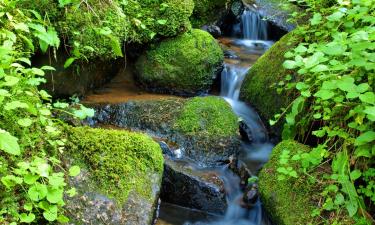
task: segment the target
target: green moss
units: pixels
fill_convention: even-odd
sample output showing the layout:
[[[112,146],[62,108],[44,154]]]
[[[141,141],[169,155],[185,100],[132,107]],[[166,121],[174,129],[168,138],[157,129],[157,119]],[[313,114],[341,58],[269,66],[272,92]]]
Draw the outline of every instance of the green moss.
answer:
[[[219,97],[209,96],[211,97],[196,97],[191,99],[187,101],[177,119],[175,123],[175,127],[180,131],[185,134],[194,135],[199,134],[203,134],[210,137],[212,136],[221,137],[228,137],[236,135],[238,128],[238,122],[237,117],[232,110],[229,104],[223,99]]]
[[[307,146],[292,140],[280,142],[273,150],[270,159],[262,169],[259,175],[259,189],[263,204],[270,217],[275,224],[285,225],[320,224],[333,224],[336,219],[343,225],[350,224],[354,224],[353,219],[349,217],[346,212],[333,212],[330,214],[326,215],[326,218],[314,217],[312,215],[314,209],[320,208],[319,203],[322,199],[321,192],[327,184],[321,183],[309,183],[309,177],[301,175],[298,179],[290,177],[288,177],[284,180],[278,180],[278,174],[277,170],[280,165],[280,156],[284,150],[288,150],[290,155],[294,155],[297,153],[309,152],[310,148]],[[290,160],[287,165],[293,168],[297,171],[301,162]],[[321,173],[317,171],[311,176],[319,177]]]
[[[143,134],[125,131],[113,130],[95,129],[87,127],[80,127],[76,128],[69,128],[68,133],[68,139],[69,141],[68,148],[74,159],[83,161],[94,178],[103,194],[113,197],[119,203],[124,203],[126,200],[130,191],[135,191],[146,198],[150,198],[150,192],[152,194],[150,174],[156,173],[161,176],[163,169],[163,158],[160,146],[149,137]]]
[[[222,64],[223,60],[223,53],[217,41],[208,33],[201,30],[193,29],[192,31],[175,38],[164,41],[141,56],[136,63],[136,67],[139,81],[145,86],[151,88],[157,88],[174,93],[194,93],[202,91],[207,91],[213,83],[213,78]]]
[[[296,46],[300,42],[300,38],[296,36],[298,31],[294,30],[286,35],[277,42],[261,57],[257,61],[252,67],[246,77],[241,87],[240,98],[255,107],[262,118],[266,121],[273,118],[275,114],[279,113],[281,107],[285,107],[291,103],[294,99],[294,93],[284,93],[280,96],[277,92],[277,88],[272,86],[274,84],[284,79],[286,75],[290,73],[290,71],[285,70],[282,65],[285,60],[284,55],[286,52]],[[277,131],[280,131],[281,124],[280,121],[277,125]]]
[[[274,148],[269,162],[265,164],[259,175],[259,189],[263,203],[272,220],[277,224],[283,225],[298,224],[307,224],[312,221],[311,213],[314,208],[314,204],[311,203],[309,197],[312,193],[310,191],[306,181],[300,182],[296,182],[296,179],[292,178],[288,178],[282,181],[278,180],[276,171],[279,166],[279,156],[283,150],[289,150],[291,155],[297,153],[297,151],[309,151],[308,147],[293,141],[283,141]],[[287,166],[297,167],[296,163],[293,161]]]
[[[133,0],[123,1],[119,0],[109,1],[106,0],[102,1],[78,2],[74,1],[64,7],[59,7],[58,1],[50,0],[36,0],[34,1],[22,0],[18,3],[20,8],[28,9],[32,9],[40,13],[43,18],[47,18],[56,28],[66,47],[74,57],[84,59],[92,59],[98,57],[102,59],[110,59],[118,57],[115,53],[114,48],[126,42],[128,43],[133,42],[144,43],[149,42],[160,37],[170,37],[175,36],[191,28],[189,17],[191,16],[194,6],[193,0]]]
[[[194,27],[198,28],[202,26],[213,22],[218,19],[219,12],[226,8],[226,2],[227,4],[228,0],[194,0],[195,4],[195,6],[192,17],[191,16],[191,21]]]

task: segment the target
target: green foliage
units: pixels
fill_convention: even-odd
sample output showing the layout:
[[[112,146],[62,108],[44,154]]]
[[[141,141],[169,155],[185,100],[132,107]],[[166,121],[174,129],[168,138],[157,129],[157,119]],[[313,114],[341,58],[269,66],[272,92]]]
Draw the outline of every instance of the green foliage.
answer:
[[[217,19],[220,12],[221,11],[225,8],[228,1],[229,0],[194,0],[195,5],[193,13],[191,19],[194,28],[199,28],[204,25],[206,25],[213,22]]]
[[[130,191],[135,191],[147,198],[152,197],[149,196],[152,191],[150,175],[157,173],[161,177],[163,170],[163,158],[160,146],[149,137],[143,134],[125,131],[97,129],[86,127],[70,128],[67,129],[68,137],[68,147],[69,151],[75,160],[83,162],[82,166],[90,171],[94,178],[96,185],[102,193],[114,198],[120,206],[126,202]],[[71,167],[69,172],[72,176],[80,172],[78,167]]]
[[[321,177],[317,178],[318,182],[326,183],[328,187],[323,194],[325,201],[318,211],[338,211],[345,209],[350,216],[362,222],[367,219],[372,220],[367,211],[374,204],[375,194],[373,187],[374,176],[373,172],[375,153],[374,148],[375,140],[374,123],[375,119],[374,108],[375,110],[374,77],[375,67],[373,50],[375,49],[375,20],[373,15],[375,3],[373,0],[353,1],[340,1],[330,8],[322,8],[313,4],[311,9],[313,14],[309,25],[298,31],[306,36],[305,42],[301,43],[294,49],[285,53],[286,60],[283,65],[287,69],[296,71],[295,77],[286,79],[287,88],[298,92],[299,96],[284,112],[286,120],[283,133],[283,139],[292,139],[296,137],[305,140],[309,130],[318,140],[318,145],[308,153],[292,156],[302,164],[299,172],[310,173],[319,170],[326,161],[331,161],[331,170]],[[285,171],[279,171],[283,176]],[[334,191],[329,190],[334,187]]]
[[[222,64],[224,56],[222,51],[216,40],[208,33],[201,30],[193,29],[193,30],[175,38],[164,41],[150,50],[140,57],[136,63],[136,67],[139,81],[147,87],[163,89],[170,92],[191,94],[201,91],[207,91],[211,86],[213,82],[213,78]]]
[[[181,32],[191,29],[189,19],[194,6],[193,0],[142,0],[90,1],[64,0],[38,0],[34,1],[20,0],[17,6],[24,9],[32,9],[56,27],[59,35],[64,41],[65,48],[69,50],[71,56],[66,62],[64,67],[68,67],[75,61],[79,59],[84,60],[94,59],[98,57],[102,59],[112,59],[123,56],[123,44],[131,42],[146,43],[151,41],[159,37],[166,37],[175,36]],[[46,33],[51,33],[57,31],[51,30]]]
[[[238,128],[238,121],[237,117],[233,112],[230,106],[224,99],[217,97],[210,96],[212,97],[197,97],[193,98],[186,102],[182,110],[175,123],[176,128],[185,134],[189,134],[193,135],[198,133],[206,136],[213,137],[225,137],[232,136],[236,135]]]
[[[0,4],[0,22],[2,26],[0,33],[0,148],[0,223],[5,224],[28,223],[67,222],[68,218],[64,216],[63,206],[64,202],[63,197],[64,193],[71,193],[71,190],[67,190],[65,181],[67,176],[61,165],[58,153],[64,151],[65,140],[60,138],[61,132],[58,125],[59,121],[52,117],[53,108],[51,104],[51,97],[46,91],[36,89],[39,84],[45,82],[43,76],[45,72],[54,69],[48,66],[37,68],[31,66],[30,53],[35,50],[34,46],[36,42],[42,51],[55,51],[60,43],[54,28],[41,18],[37,12],[32,12],[32,17],[28,17],[25,12],[17,9],[14,1]],[[76,171],[70,175],[77,175],[77,167],[73,167]]]

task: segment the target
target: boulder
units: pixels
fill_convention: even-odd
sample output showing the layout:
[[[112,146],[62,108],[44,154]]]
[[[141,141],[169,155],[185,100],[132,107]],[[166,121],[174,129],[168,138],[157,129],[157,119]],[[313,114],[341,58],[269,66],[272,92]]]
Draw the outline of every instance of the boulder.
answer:
[[[202,30],[194,29],[192,31],[184,33],[181,36],[163,41],[152,48],[139,57],[136,63],[136,78],[141,86],[147,90],[159,93],[169,93],[178,95],[189,96],[197,95],[208,92],[211,88],[213,82],[217,75],[221,72],[224,56],[219,44],[210,34]]]
[[[288,151],[291,156],[300,152],[300,153],[309,152],[310,148],[295,141],[290,140],[286,141],[283,141],[274,148],[270,160],[264,166],[259,175],[259,192],[265,209],[273,222],[280,225],[299,224],[318,224],[322,223],[333,224],[333,220],[339,219],[340,223],[345,225],[354,224],[353,219],[345,212],[338,213],[328,219],[329,215],[322,222],[322,218],[316,217],[313,216],[313,211],[322,206],[318,204],[321,200],[321,194],[315,190],[323,190],[325,187],[321,184],[309,182],[309,177],[301,177],[297,179],[289,176],[282,180],[278,179],[278,174],[277,169],[281,166],[280,161],[280,156],[283,151]],[[291,167],[296,170],[299,166],[299,162],[297,161],[290,160],[288,164]],[[321,174],[316,174],[312,176],[321,176]],[[340,218],[335,217],[340,214]]]
[[[216,165],[220,161],[227,160],[230,155],[237,155],[240,144],[240,137],[238,131],[238,121],[236,116],[227,102],[223,98],[210,96],[212,97],[197,97],[190,99],[173,98],[160,100],[133,101],[121,104],[107,105],[92,105],[96,110],[95,116],[87,122],[92,125],[101,124],[108,124],[124,128],[144,131],[155,136],[167,139],[178,144],[184,155],[203,165]]]
[[[240,99],[254,107],[256,109],[263,121],[268,121],[274,118],[275,114],[280,113],[282,107],[286,107],[294,100],[295,94],[294,92],[278,94],[276,84],[283,80],[290,72],[283,68],[283,62],[285,61],[284,54],[289,50],[293,49],[296,45],[302,41],[302,38],[297,36],[297,31],[292,31],[286,35],[277,42],[259,58],[249,71],[244,80],[240,92]],[[282,129],[282,121],[279,121],[271,130],[270,128],[271,135],[279,136]]]
[[[74,197],[66,196],[66,209],[71,220],[70,224],[115,224],[138,225],[148,225],[152,223],[159,195],[163,170],[163,159],[162,152],[158,144],[149,137],[143,134],[134,133],[125,131],[96,129],[85,127],[67,128],[68,140],[65,165],[79,165],[82,169],[80,174],[76,177],[70,179],[69,185],[77,189],[77,193]]]
[[[226,13],[226,4],[230,1],[228,0],[194,0],[195,5],[193,13],[191,19],[193,27],[194,27],[198,28],[203,26],[204,25],[211,24],[213,23],[220,18],[222,14]]]
[[[164,173],[161,194],[160,196],[162,201],[193,209],[201,210],[207,212],[217,214],[224,214],[227,207],[226,197],[223,183],[222,181],[215,172],[204,171],[200,171],[190,166],[188,162],[180,161],[181,162],[165,159]]]

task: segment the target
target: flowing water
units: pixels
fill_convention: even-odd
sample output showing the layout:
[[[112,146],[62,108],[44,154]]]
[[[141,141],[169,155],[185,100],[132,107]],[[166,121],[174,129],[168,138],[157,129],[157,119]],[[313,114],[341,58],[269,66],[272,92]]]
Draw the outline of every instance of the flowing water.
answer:
[[[268,38],[267,32],[268,26],[268,22],[262,19],[260,15],[257,12],[250,9],[246,9],[241,17],[242,28],[243,36],[244,39],[253,40],[267,40]]]
[[[251,135],[251,142],[242,142],[242,151],[239,158],[244,161],[250,170],[255,174],[262,164],[266,162],[273,146],[268,140],[267,132],[261,120],[256,112],[249,106],[245,103],[239,100],[240,89],[243,81],[252,64],[273,44],[269,41],[261,41],[267,39],[267,24],[254,11],[246,10],[242,16],[244,39],[223,38],[219,40],[230,55],[225,61],[224,69],[221,75],[221,90],[220,94],[231,106],[233,110],[240,118],[250,131]],[[251,209],[242,208],[241,204],[243,195],[240,185],[240,178],[225,166],[220,168],[213,168],[222,180],[225,188],[228,207],[224,216],[203,214],[200,212],[166,204],[161,206],[160,215],[158,225],[166,224],[171,225],[264,225],[270,224],[262,209],[261,203],[259,199]]]

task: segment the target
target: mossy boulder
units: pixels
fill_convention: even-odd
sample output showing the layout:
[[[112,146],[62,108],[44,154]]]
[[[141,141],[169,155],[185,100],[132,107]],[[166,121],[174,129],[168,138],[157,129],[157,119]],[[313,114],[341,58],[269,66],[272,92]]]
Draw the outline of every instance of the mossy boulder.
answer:
[[[219,97],[196,97],[191,99],[172,98],[168,99],[152,101],[133,101],[125,103],[112,105],[95,105],[96,113],[94,118],[90,122],[91,125],[100,124],[108,124],[124,128],[144,131],[155,136],[167,139],[178,144],[180,148],[184,150],[184,154],[189,157],[202,164],[208,165],[217,164],[218,161],[227,159],[231,154],[237,154],[240,145],[239,138],[237,117],[225,100]]]
[[[286,166],[280,164],[280,156],[284,151],[288,151],[289,156],[310,151],[310,147],[304,145],[292,140],[288,140],[280,142],[273,150],[269,162],[266,163],[259,174],[259,190],[264,207],[271,219],[276,224],[285,225],[296,224],[294,225],[311,224],[332,224],[335,219],[339,218],[340,224],[354,224],[352,219],[344,212],[333,212],[334,216],[327,215],[326,219],[312,216],[314,209],[320,208],[319,202],[321,198],[320,194],[324,187],[318,183],[309,183],[309,177],[298,177],[300,178],[287,177],[283,180],[279,180],[277,169],[281,166]],[[287,167],[291,167],[295,170],[299,170],[300,165],[298,161],[289,160]],[[312,175],[315,176],[319,176],[319,173]]]
[[[157,45],[149,50],[144,54],[140,56],[136,63],[137,78],[142,86],[149,90],[162,93],[171,93],[181,95],[193,95],[207,92],[211,87],[216,76],[221,70],[224,58],[223,53],[218,43],[209,33],[194,28],[192,31],[185,33],[178,37],[166,40]]]
[[[226,4],[230,1],[228,0],[194,0],[195,5],[191,20],[193,27],[199,28],[203,26],[203,25],[207,25],[212,23],[216,21],[219,17],[221,11],[225,11],[226,7]]]
[[[125,131],[113,130],[95,129],[87,127],[67,128],[68,140],[68,152],[65,153],[68,157],[67,163],[73,165],[79,164],[82,168],[82,173],[77,177],[72,179],[70,183],[77,189],[78,195],[72,198],[67,197],[68,201],[67,209],[74,217],[75,222],[85,224],[102,224],[104,220],[106,224],[151,224],[153,217],[155,206],[160,188],[163,169],[163,158],[160,146],[149,137],[143,134]]]
[[[264,55],[259,58],[249,71],[245,78],[240,91],[240,99],[253,106],[257,111],[264,121],[268,121],[273,118],[275,114],[280,113],[280,109],[289,105],[294,99],[296,93],[283,93],[282,95],[278,94],[277,89],[274,84],[276,84],[287,76],[290,72],[283,68],[283,62],[285,61],[284,54],[296,46],[302,39],[297,35],[297,31],[292,31],[283,37],[270,48]],[[280,134],[282,125],[281,120],[275,127],[274,131],[276,134]]]
[[[48,21],[54,26],[66,49],[70,50],[71,55],[76,58],[96,60],[96,58],[105,59],[119,58],[123,43],[147,43],[161,38],[177,36],[177,35],[192,28],[189,19],[193,11],[194,5],[193,0],[135,0],[123,1],[119,0],[105,1],[75,2],[62,2],[51,0],[37,0],[33,1],[21,0],[17,6],[24,9],[32,9],[38,12],[42,18],[48,17]]]

